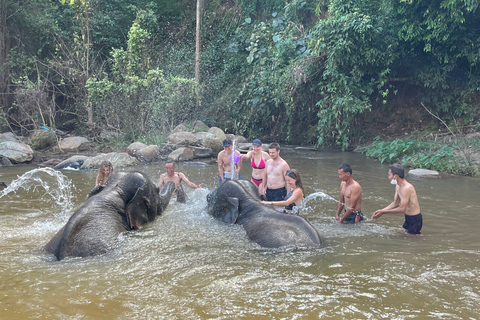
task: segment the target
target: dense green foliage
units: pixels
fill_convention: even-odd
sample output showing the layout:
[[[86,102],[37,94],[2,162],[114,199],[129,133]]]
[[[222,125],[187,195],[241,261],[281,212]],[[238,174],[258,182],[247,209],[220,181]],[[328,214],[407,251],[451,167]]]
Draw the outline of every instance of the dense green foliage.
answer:
[[[410,139],[396,139],[392,141],[379,141],[379,137],[376,137],[373,143],[361,149],[362,153],[370,157],[376,158],[382,162],[390,163],[399,162],[406,166],[436,170],[449,173],[467,175],[475,175],[477,170],[465,155],[465,151],[457,143],[444,144],[428,141],[421,141]]]
[[[6,18],[0,28],[0,85],[2,89],[0,125],[16,130],[29,131],[42,124],[68,130],[116,130],[134,138],[150,133],[162,134],[181,122],[197,119],[235,133],[285,142],[334,146],[346,149],[374,135],[372,129],[385,130],[391,123],[402,127],[407,112],[417,112],[426,127],[439,125],[420,105],[425,104],[433,114],[460,129],[478,123],[480,116],[479,100],[480,80],[480,0],[340,0],[223,0],[205,1],[202,17],[200,83],[194,81],[196,2],[189,0],[134,1],[124,0],[101,0],[45,2],[36,0],[15,1],[3,0],[1,10]],[[80,120],[81,126],[73,126]]]

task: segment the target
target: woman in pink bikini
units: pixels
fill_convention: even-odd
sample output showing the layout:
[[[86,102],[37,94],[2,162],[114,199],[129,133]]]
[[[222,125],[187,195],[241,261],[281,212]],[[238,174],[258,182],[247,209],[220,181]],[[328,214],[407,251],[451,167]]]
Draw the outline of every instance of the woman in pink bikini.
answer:
[[[251,181],[255,183],[260,193],[263,188],[263,177],[265,166],[266,161],[270,159],[270,157],[268,153],[262,150],[262,143],[259,139],[255,139],[252,143],[253,150],[248,152],[243,158],[251,159],[252,172]]]

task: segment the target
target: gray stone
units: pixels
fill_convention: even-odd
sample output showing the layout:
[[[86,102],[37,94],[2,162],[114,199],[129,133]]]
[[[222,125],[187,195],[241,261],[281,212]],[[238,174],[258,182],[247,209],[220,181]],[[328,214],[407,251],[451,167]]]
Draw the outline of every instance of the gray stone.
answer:
[[[68,152],[75,152],[87,150],[91,148],[91,144],[88,139],[87,139],[83,137],[77,137],[79,136],[75,137],[69,137],[61,140],[59,144],[59,148],[63,151]]]
[[[80,155],[74,155],[60,162],[54,166],[54,169],[59,170],[67,168],[77,169],[81,168],[85,161],[89,158],[88,156]]]
[[[186,125],[182,123],[182,124],[177,125],[172,131],[172,133],[183,132],[187,132],[191,131],[189,129]]]
[[[204,125],[206,124],[200,120],[195,120],[192,124],[193,129],[194,131],[199,130],[208,130],[208,126]]]
[[[213,152],[212,149],[208,148],[206,148],[192,147],[194,154],[194,158],[208,158],[213,156]]]
[[[93,157],[86,159],[80,169],[86,169],[99,168],[103,161],[110,161],[115,169],[117,167],[123,167],[137,165],[141,163],[135,158],[131,156],[127,153],[119,153],[113,152],[107,154],[103,153]]]
[[[10,141],[0,142],[0,157],[4,157],[8,159],[14,163],[23,163],[31,161],[34,153],[32,149],[29,145],[22,143]]]
[[[421,177],[432,177],[436,178],[441,177],[439,172],[433,170],[421,169],[413,169],[408,172],[409,177],[410,176]]]
[[[13,142],[19,142],[19,139],[11,132],[8,132],[0,134],[0,142],[12,141]]]
[[[208,131],[208,133],[212,133],[214,135],[221,141],[224,141],[222,140],[226,139],[226,135],[223,130],[217,127],[211,127]]]
[[[212,151],[217,153],[223,150],[223,140],[225,139],[222,139],[210,133],[211,134],[206,135],[203,140],[203,146],[212,150]]]
[[[158,146],[156,145],[150,145],[143,148],[141,149],[136,152],[136,158],[140,161],[144,163],[149,162],[151,162],[160,158],[160,151]]]
[[[55,133],[51,130],[47,129],[36,129],[32,134],[30,138],[31,144],[33,148],[38,150],[47,148],[55,144],[56,142],[56,137]]]
[[[181,132],[171,133],[168,137],[168,141],[169,143],[176,144],[181,146],[198,145],[199,141],[197,137],[191,132],[186,132],[185,131]]]
[[[126,150],[129,155],[133,157],[136,157],[138,151],[142,149],[147,147],[147,145],[143,143],[139,142],[132,142],[127,148],[127,150]]]
[[[179,161],[186,161],[194,159],[194,153],[192,148],[184,147],[174,150],[168,157],[168,160]]]

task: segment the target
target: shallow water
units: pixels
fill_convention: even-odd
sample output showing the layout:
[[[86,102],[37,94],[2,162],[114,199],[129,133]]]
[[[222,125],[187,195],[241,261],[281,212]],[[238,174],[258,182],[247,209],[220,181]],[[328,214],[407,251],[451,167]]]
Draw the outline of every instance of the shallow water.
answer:
[[[477,199],[480,179],[461,177],[430,179],[407,178],[416,188],[425,221],[421,236],[410,236],[402,230],[403,215],[386,215],[375,221],[369,219],[372,212],[387,205],[393,200],[394,188],[387,179],[387,166],[356,153],[296,151],[286,149],[281,153],[291,166],[301,172],[307,194],[322,192],[337,199],[340,183],[336,170],[341,162],[350,162],[354,171],[354,177],[364,188],[363,210],[367,218],[363,224],[352,226],[334,224],[337,202],[319,197],[308,202],[302,213],[318,230],[325,243],[321,248],[309,250],[265,250],[246,238],[245,232],[240,226],[223,224],[214,220],[204,212],[207,193],[218,184],[217,165],[197,166],[177,165],[177,170],[184,172],[191,181],[205,184],[204,189],[194,190],[186,188],[189,199],[185,205],[172,201],[164,214],[140,231],[122,235],[120,248],[108,255],[84,259],[75,258],[58,262],[41,249],[82,203],[95,181],[96,171],[62,171],[63,180],[44,172],[37,172],[37,185],[12,191],[0,198],[0,319],[235,319],[239,318],[260,319],[477,319],[480,311],[480,251],[477,246],[480,240]],[[18,166],[0,168],[0,180],[9,183],[35,167]],[[163,170],[163,162],[131,169],[146,171],[156,183]],[[243,177],[249,177],[251,169],[244,163]]]

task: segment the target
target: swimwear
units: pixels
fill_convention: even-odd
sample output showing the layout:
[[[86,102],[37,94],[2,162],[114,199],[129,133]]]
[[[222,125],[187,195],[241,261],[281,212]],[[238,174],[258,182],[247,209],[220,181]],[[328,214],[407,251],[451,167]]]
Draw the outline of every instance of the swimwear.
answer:
[[[258,187],[263,181],[263,179],[260,179],[258,180],[252,177],[251,176],[251,181],[257,185]]]
[[[291,205],[285,206],[283,212],[286,213],[292,213],[297,215],[299,214],[299,210],[296,210],[295,213],[293,213],[294,207],[297,207],[295,203],[292,203]],[[285,201],[289,199],[292,196],[293,192],[296,189],[292,189],[285,197],[284,199]]]
[[[287,193],[285,187],[281,187],[283,188],[275,189],[271,189],[267,188],[266,193],[267,202],[268,201],[283,201]]]
[[[421,213],[418,214],[413,216],[405,214],[405,221],[403,225],[403,229],[404,228],[411,234],[421,234],[421,232],[420,231],[423,225],[423,218]]]
[[[359,222],[364,221],[364,217],[362,212],[360,211],[356,212],[352,212],[344,221],[345,224],[355,224]]]
[[[264,163],[262,156],[261,159],[260,164],[257,166],[256,166],[254,157],[253,156],[251,163],[252,168],[255,169],[264,169],[265,167],[265,161]]]
[[[225,170],[224,175],[224,181],[229,180],[231,180],[232,175],[231,172],[226,172]],[[242,178],[241,173],[239,176],[238,174],[238,179],[241,180]],[[220,176],[219,177],[219,182],[221,185],[222,181],[222,180]]]

